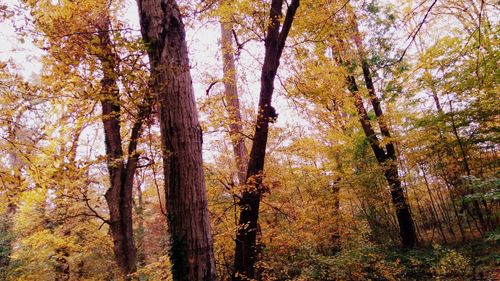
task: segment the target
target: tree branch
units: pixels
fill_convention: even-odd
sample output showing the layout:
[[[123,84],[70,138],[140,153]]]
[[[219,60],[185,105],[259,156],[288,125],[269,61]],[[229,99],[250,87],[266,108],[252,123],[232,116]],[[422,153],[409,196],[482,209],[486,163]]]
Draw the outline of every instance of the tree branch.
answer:
[[[300,0],[292,0],[292,1],[287,10],[283,26],[279,34],[278,45],[278,57],[280,57],[290,30],[292,25],[293,20],[300,3]]]
[[[410,34],[409,39],[411,36],[411,40],[404,50],[401,56],[398,60],[398,62],[402,62],[403,59],[408,50],[411,45],[415,41],[416,37],[419,33],[426,20],[432,9],[435,5],[437,2],[437,0],[434,0],[432,4],[429,7],[423,19],[418,25],[416,29]]]

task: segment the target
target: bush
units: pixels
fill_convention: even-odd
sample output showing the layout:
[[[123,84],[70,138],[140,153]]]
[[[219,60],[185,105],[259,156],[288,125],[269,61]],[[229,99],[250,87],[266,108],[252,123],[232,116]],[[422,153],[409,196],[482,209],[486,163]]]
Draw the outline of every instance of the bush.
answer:
[[[440,256],[441,256],[437,262],[433,267],[433,271],[437,280],[452,280],[452,278],[459,278],[456,280],[463,280],[463,278],[471,274],[471,268],[469,260],[463,255],[452,249],[442,250],[439,246],[437,251],[441,252]]]
[[[398,260],[390,261],[382,254],[382,248],[376,246],[368,239],[369,233],[366,228],[362,228],[353,233],[347,234],[342,242],[342,250],[338,253],[334,255],[328,255],[317,251],[313,245],[304,245],[294,249],[294,254],[286,253],[279,254],[273,253],[272,249],[268,249],[266,258],[263,262],[265,266],[264,274],[267,280],[325,280],[323,281],[336,280],[354,281],[361,280],[399,280],[402,270]]]

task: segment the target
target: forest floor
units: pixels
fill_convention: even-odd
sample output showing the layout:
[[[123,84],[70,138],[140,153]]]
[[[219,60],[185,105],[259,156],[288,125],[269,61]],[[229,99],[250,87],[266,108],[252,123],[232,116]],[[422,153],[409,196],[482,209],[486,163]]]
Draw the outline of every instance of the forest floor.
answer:
[[[404,280],[457,280],[500,281],[500,241],[493,236],[492,239],[479,239],[473,240],[463,243],[458,243],[446,245],[440,245],[436,244],[411,250],[403,251],[393,248],[387,248],[387,256],[389,260],[398,261],[403,268],[403,274]]]

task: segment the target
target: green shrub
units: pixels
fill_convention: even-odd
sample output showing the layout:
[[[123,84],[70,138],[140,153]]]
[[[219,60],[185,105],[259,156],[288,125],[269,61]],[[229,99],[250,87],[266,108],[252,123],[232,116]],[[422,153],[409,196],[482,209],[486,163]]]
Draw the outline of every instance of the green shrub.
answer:
[[[459,278],[456,280],[463,280],[463,278],[471,274],[471,268],[469,260],[463,255],[456,251],[451,249],[443,250],[439,249],[441,254],[439,259],[433,267],[433,271],[437,280],[451,280],[454,278]]]

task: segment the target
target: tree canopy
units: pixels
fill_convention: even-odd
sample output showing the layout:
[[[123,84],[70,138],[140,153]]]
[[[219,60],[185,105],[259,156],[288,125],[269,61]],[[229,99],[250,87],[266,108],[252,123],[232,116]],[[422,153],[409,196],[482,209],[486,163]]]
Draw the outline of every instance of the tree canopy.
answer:
[[[163,0],[19,0],[0,3],[0,34],[6,43],[0,54],[0,280],[495,280],[500,277],[500,191],[499,4],[492,0],[421,1],[267,0],[207,1]]]

